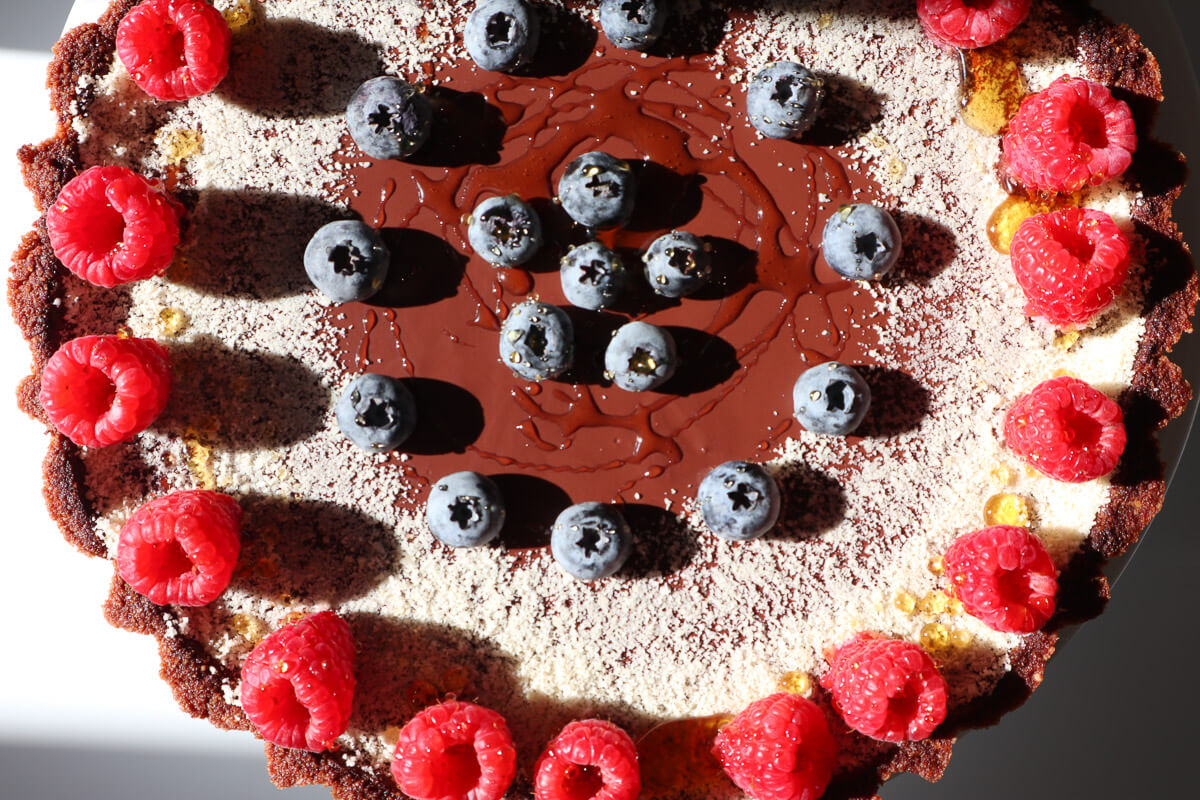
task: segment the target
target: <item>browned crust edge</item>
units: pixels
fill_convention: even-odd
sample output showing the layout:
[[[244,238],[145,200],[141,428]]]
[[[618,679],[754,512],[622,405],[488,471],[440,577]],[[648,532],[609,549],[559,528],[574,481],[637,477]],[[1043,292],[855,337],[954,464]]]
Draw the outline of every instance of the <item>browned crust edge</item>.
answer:
[[[841,778],[829,789],[828,797],[861,798],[873,796],[880,784],[898,772],[913,772],[933,782],[945,772],[958,731],[991,723],[1023,702],[1042,682],[1045,664],[1056,648],[1059,627],[1095,617],[1108,599],[1109,585],[1101,571],[1104,562],[1132,546],[1163,504],[1165,484],[1155,433],[1184,411],[1193,394],[1180,369],[1168,356],[1185,332],[1190,332],[1198,294],[1197,276],[1189,251],[1171,215],[1182,186],[1187,172],[1183,156],[1148,136],[1161,98],[1161,73],[1154,57],[1130,28],[1108,21],[1084,4],[1067,1],[1079,13],[1078,43],[1093,78],[1114,88],[1134,109],[1142,144],[1129,177],[1145,194],[1133,215],[1153,272],[1147,299],[1146,332],[1136,357],[1131,387],[1121,398],[1129,431],[1129,446],[1113,480],[1113,489],[1084,546],[1061,576],[1060,610],[1047,632],[1030,635],[1012,657],[1013,670],[990,695],[957,710],[933,739],[893,747],[874,766]],[[81,166],[70,115],[80,77],[102,74],[111,64],[117,24],[138,0],[114,0],[100,21],[68,31],[55,47],[47,78],[52,107],[59,121],[57,134],[41,144],[23,146],[18,153],[25,181],[42,212]],[[253,730],[241,709],[225,701],[221,683],[237,677],[207,654],[199,644],[168,630],[166,610],[147,601],[115,576],[104,611],[111,625],[157,638],[163,675],[182,709],[221,728]],[[46,420],[37,400],[37,386],[46,360],[65,341],[61,309],[71,278],[52,254],[43,219],[25,236],[13,257],[7,295],[14,318],[32,350],[32,372],[18,388],[18,406],[33,417]],[[54,432],[43,466],[45,495],[49,513],[71,545],[91,556],[107,556],[82,487],[80,449]],[[387,780],[348,766],[333,755],[290,750],[266,744],[267,770],[278,787],[326,783],[339,800],[377,800],[403,797]]]

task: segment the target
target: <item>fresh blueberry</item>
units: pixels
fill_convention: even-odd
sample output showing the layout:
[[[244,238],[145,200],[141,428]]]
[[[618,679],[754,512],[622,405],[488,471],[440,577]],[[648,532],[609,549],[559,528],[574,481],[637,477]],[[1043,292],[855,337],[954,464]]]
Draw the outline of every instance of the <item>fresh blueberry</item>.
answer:
[[[675,342],[670,333],[664,329],[645,322],[635,321],[623,325],[614,335],[605,352],[605,375],[620,388],[633,392],[646,391],[660,386],[675,374],[678,364]]]
[[[340,429],[356,446],[371,452],[383,452],[397,448],[412,434],[416,425],[416,405],[411,392],[397,380],[383,375],[368,373],[357,377],[343,393],[336,406],[336,417]]]
[[[775,63],[758,72],[752,80],[748,90],[747,107],[751,122],[757,130],[765,136],[776,139],[796,139],[803,135],[815,121],[824,91],[823,81],[799,63],[783,61]]]
[[[428,140],[432,129],[433,111],[431,103],[422,91],[407,82],[391,76],[381,76],[366,81],[354,93],[347,108],[346,117],[351,136],[363,152],[375,159],[403,159],[417,152]]]
[[[463,471],[451,474],[436,482],[431,489],[426,510],[426,521],[433,535],[442,542],[453,547],[477,547],[488,543],[498,535],[505,521],[506,511],[501,493],[493,481],[479,473]]]
[[[679,298],[693,294],[708,283],[712,274],[711,247],[698,237],[688,232],[675,231],[657,238],[643,257],[646,267],[647,278],[653,291],[662,296],[670,298]]]
[[[759,538],[771,530],[778,520],[781,506],[781,494],[776,480],[760,465],[742,461],[729,461],[715,468],[704,478],[698,490],[700,509],[706,525],[714,534],[728,540],[745,541]]]
[[[526,263],[536,255],[542,244],[543,239],[540,219],[534,210],[514,194],[503,197],[495,197],[482,201],[475,209],[470,218],[468,230],[468,239],[473,249],[487,261],[497,267],[513,267]]]
[[[555,377],[571,367],[574,355],[574,331],[570,318],[560,308],[535,301],[527,301],[513,308],[502,325],[499,348],[501,359],[517,375],[528,380],[537,381]]]
[[[637,50],[647,49],[659,39],[665,26],[667,15],[664,0],[602,0],[600,8],[600,20],[602,28],[609,40],[621,48]]]
[[[835,362],[828,362],[806,370],[798,379],[793,390],[794,409],[797,420],[807,429],[815,433],[830,435],[846,435],[854,431],[861,423],[868,411],[871,400],[871,389],[859,372],[851,367]]]
[[[529,62],[535,53],[538,45],[540,26],[537,14],[525,0],[487,0],[478,5],[467,21],[464,32],[464,42],[470,56],[481,68],[491,71],[512,71]]]
[[[558,198],[564,210],[572,219],[588,228],[608,228],[618,226],[626,222],[632,214],[636,195],[636,184],[629,164],[604,152],[589,152],[580,156],[570,163],[558,183]]]
[[[894,219],[887,211],[868,204],[843,205],[829,220],[823,230],[822,247],[826,260],[837,273],[851,280],[869,280],[881,278],[891,272],[900,257],[902,249],[901,233]]]
[[[593,241],[570,249],[561,261],[560,278],[566,299],[575,306],[591,310],[601,310],[612,306],[627,283],[627,273],[619,256],[600,242]]]
[[[628,524],[621,514],[611,506],[594,502],[586,502],[569,507],[558,516],[553,526],[551,536],[551,551],[554,558],[563,569],[574,577],[584,581],[591,581],[610,576],[619,570],[628,558],[633,548],[632,534]]]
[[[342,303],[365,300],[378,292],[385,282],[390,263],[390,253],[378,232],[361,221],[346,220],[328,223],[317,231],[309,241],[304,254],[304,268],[311,282],[333,302]]]

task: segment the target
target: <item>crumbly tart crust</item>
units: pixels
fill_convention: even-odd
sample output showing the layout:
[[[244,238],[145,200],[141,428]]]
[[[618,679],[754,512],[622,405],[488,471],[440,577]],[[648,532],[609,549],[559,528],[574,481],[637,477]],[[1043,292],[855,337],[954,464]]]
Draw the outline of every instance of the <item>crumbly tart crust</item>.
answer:
[[[907,770],[935,781],[945,769],[955,737],[962,729],[989,723],[1020,703],[1041,683],[1045,663],[1055,650],[1059,628],[1097,615],[1108,598],[1108,584],[1101,571],[1104,562],[1130,548],[1162,505],[1165,484],[1154,433],[1184,410],[1192,392],[1168,354],[1184,332],[1189,331],[1197,297],[1197,278],[1190,255],[1170,214],[1187,172],[1180,155],[1150,138],[1151,125],[1162,96],[1158,65],[1133,31],[1102,18],[1084,4],[1059,3],[1089,77],[1115,88],[1134,109],[1141,145],[1125,183],[1141,194],[1129,215],[1146,251],[1142,262],[1148,266],[1142,302],[1144,324],[1127,389],[1121,395],[1130,443],[1089,533],[1062,572],[1059,612],[1045,632],[1026,636],[1008,655],[1008,670],[989,693],[959,704],[931,740],[884,747],[859,740],[848,745],[858,755],[852,769],[843,771],[829,790],[829,797],[867,797],[891,774]],[[9,305],[33,352],[33,371],[19,389],[19,404],[28,414],[45,419],[35,397],[45,359],[76,333],[69,309],[87,307],[93,332],[113,332],[126,323],[134,303],[129,289],[100,290],[78,280],[55,261],[41,220],[16,252],[9,282]],[[26,182],[42,211],[52,203],[61,187],[85,165],[73,120],[90,99],[90,88],[110,69],[116,26],[135,0],[116,0],[100,22],[72,30],[57,44],[49,75],[52,104],[61,125],[55,138],[20,150]],[[190,635],[173,611],[153,605],[115,577],[105,611],[112,625],[155,636],[159,643],[163,674],[185,711],[225,728],[251,729],[228,688],[237,684],[236,669]],[[128,453],[121,448],[105,453],[85,452],[54,432],[44,465],[46,499],[51,514],[70,543],[89,555],[106,556],[109,548],[96,520],[113,510],[84,484],[84,476],[111,461],[114,471]],[[387,774],[342,753],[311,754],[267,745],[268,769],[278,786],[326,782],[337,797],[370,800],[400,796]],[[457,652],[469,665],[492,657],[463,648],[461,641],[439,642],[443,632],[432,624],[424,634],[439,646]],[[409,634],[376,645],[410,653],[416,645]],[[364,615],[350,620],[357,632],[379,633]],[[513,793],[528,794],[528,784],[519,779]],[[377,662],[388,655],[359,656]]]

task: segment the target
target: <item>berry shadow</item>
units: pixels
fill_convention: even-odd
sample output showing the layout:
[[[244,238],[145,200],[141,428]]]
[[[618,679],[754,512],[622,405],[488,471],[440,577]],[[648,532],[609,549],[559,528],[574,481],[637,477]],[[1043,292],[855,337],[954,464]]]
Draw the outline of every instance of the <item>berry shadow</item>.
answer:
[[[711,3],[700,4],[698,8],[693,7],[688,14],[669,14],[662,37],[647,51],[652,56],[668,58],[713,54],[724,37],[731,16],[726,9],[737,8],[749,8],[758,5],[744,0],[735,0],[721,4]]]
[[[625,228],[639,232],[676,229],[688,223],[700,212],[703,200],[702,186],[706,180],[705,176],[698,174],[684,175],[654,161],[632,160],[630,165],[635,176],[637,192],[633,213]]]
[[[787,468],[776,476],[778,481],[783,499],[783,505],[778,523],[769,536],[776,539],[798,541],[813,538],[834,528],[843,521],[847,506],[846,494],[842,485],[826,474],[804,464]]]
[[[506,499],[507,514],[505,524],[499,535],[499,540],[505,549],[512,551],[543,549],[549,547],[551,528],[558,515],[572,504],[570,496],[555,483],[535,476],[515,474],[498,474],[490,476]],[[513,498],[521,498],[521,503],[508,502]]]
[[[401,451],[415,455],[438,455],[463,452],[478,439],[484,427],[484,409],[476,397],[466,390],[454,384],[432,378],[409,378],[401,381],[412,393],[416,404],[418,424],[414,433],[401,446]]]
[[[180,198],[188,209],[187,227],[175,262],[166,274],[168,280],[210,295],[259,299],[273,299],[301,294],[312,289],[303,264],[304,251],[312,235],[326,223],[350,216],[345,210],[317,198],[264,192],[248,189],[236,191],[212,190],[180,192]]]
[[[638,579],[652,579],[674,574],[682,570],[692,563],[699,549],[696,533],[674,515],[659,507],[647,504],[625,503],[618,507],[633,531],[635,543],[632,554],[617,576]]]
[[[824,83],[825,92],[817,118],[812,127],[802,138],[805,144],[827,147],[835,147],[847,145],[868,131],[872,125],[882,118],[885,96],[866,85],[849,77],[833,73],[817,71],[818,75]]]
[[[757,280],[757,257],[756,253],[738,242],[724,238],[708,236],[704,238],[705,243],[711,248],[710,255],[712,262],[712,280],[691,296],[695,299],[706,300],[722,299],[736,294]]]
[[[571,306],[562,306],[563,310],[571,320],[575,334],[575,357],[571,368],[561,379],[569,384],[606,385],[610,383],[605,376],[605,352],[616,331],[628,321],[622,317],[602,311],[594,311]]]
[[[313,500],[290,500],[259,495],[249,495],[238,498],[244,512],[242,527],[242,549],[231,585],[275,602],[342,603],[365,595],[394,573],[397,567],[398,543],[394,533],[386,526],[360,512],[332,503]]]
[[[261,20],[234,39],[229,73],[216,92],[225,100],[260,114],[288,118],[342,115],[354,91],[366,80],[383,74],[384,66],[376,45],[350,31],[337,31],[297,19]]]
[[[486,165],[497,164],[507,128],[500,109],[488,103],[482,94],[460,92],[444,87],[430,87],[425,92],[435,111],[429,142],[405,161],[415,165],[450,168],[475,164]]]
[[[202,444],[239,452],[280,447],[302,441],[322,430],[331,399],[319,376],[295,358],[272,353],[230,350],[214,337],[203,336],[188,344],[166,343],[171,357],[174,382],[170,401],[164,413],[151,427],[161,432],[196,440]]]
[[[711,390],[730,379],[740,368],[736,349],[722,338],[700,330],[668,325],[667,330],[675,340],[678,357],[678,367],[674,376],[660,387],[659,391],[665,394],[686,396]]]
[[[387,228],[380,232],[391,254],[389,273],[382,289],[366,301],[370,305],[384,307],[408,307],[430,305],[455,296],[466,269],[468,258],[439,237],[421,230],[404,228]]]
[[[904,211],[891,211],[901,231],[902,252],[895,271],[884,279],[885,285],[903,282],[926,286],[952,264],[958,253],[957,241],[954,233],[939,222]]]
[[[871,389],[871,405],[866,416],[854,435],[863,437],[882,438],[894,436],[917,429],[930,410],[931,393],[912,376],[900,371],[876,366],[858,366],[857,369]]]
[[[537,52],[531,64],[519,71],[521,75],[544,78],[566,76],[583,65],[595,50],[598,39],[598,31],[591,23],[569,9],[546,4],[536,4],[533,9],[539,16],[541,30]]]
[[[543,245],[534,257],[519,268],[531,273],[548,273],[560,271],[561,259],[572,246],[580,245],[590,241],[593,237],[590,231],[572,220],[557,202],[549,198],[534,198],[525,200],[536,212],[542,225],[543,237]]]

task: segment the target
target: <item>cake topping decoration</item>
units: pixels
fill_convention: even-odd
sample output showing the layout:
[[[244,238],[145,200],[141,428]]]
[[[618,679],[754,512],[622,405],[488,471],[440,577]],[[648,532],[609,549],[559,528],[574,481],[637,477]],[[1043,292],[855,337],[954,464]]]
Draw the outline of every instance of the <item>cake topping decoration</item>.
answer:
[[[554,558],[567,573],[580,580],[591,581],[611,576],[623,566],[633,549],[632,532],[624,517],[612,506],[595,502],[585,502],[567,508],[556,519],[551,530],[551,551]]]
[[[532,300],[528,300],[513,308],[502,324],[499,340],[499,352],[502,361],[518,376],[534,382],[557,377],[571,367],[575,357],[574,328],[571,320],[562,309]]]
[[[532,259],[541,247],[543,238],[541,221],[537,213],[515,194],[502,197],[493,197],[480,202],[468,219],[468,238],[471,246],[483,259],[497,267],[514,267],[522,265]]]
[[[1071,193],[1088,186],[1100,185],[1125,173],[1137,148],[1137,132],[1130,107],[1123,101],[1116,99],[1108,88],[1094,81],[1063,76],[1043,91],[1025,98],[1003,138],[1003,163],[1005,171],[1028,189],[1044,192]]]
[[[891,214],[884,210],[868,204],[855,204],[842,207],[829,218],[823,230],[821,248],[827,262],[839,274],[851,280],[878,280],[891,272],[900,258],[902,250],[901,232]]]
[[[660,387],[674,376],[679,365],[675,340],[667,329],[641,321],[632,321],[621,326],[610,341],[604,354],[605,376],[622,389],[633,392],[646,391]]]
[[[732,541],[746,541],[763,537],[775,526],[781,510],[782,500],[777,481],[760,465],[743,461],[722,463],[707,474],[699,486],[697,499],[706,527],[716,535]]]
[[[747,109],[751,123],[764,136],[775,139],[798,139],[811,128],[817,116],[824,92],[824,82],[803,65],[788,61],[774,63],[755,74],[747,89]]]
[[[468,18],[463,35],[465,47],[473,60],[484,70],[506,72],[513,71],[528,64],[536,53],[540,36],[540,22],[536,10],[525,0],[484,0]]]
[[[1022,223],[1011,243],[1011,263],[1018,282],[1028,299],[1026,311],[1030,316],[1043,317],[1056,327],[1067,330],[1087,324],[1112,304],[1125,281],[1129,266],[1131,245],[1128,238],[1105,212],[1089,209],[1067,208],[1031,217]]]
[[[246,715],[264,739],[279,746],[318,752],[334,749],[336,740],[348,727],[355,691],[355,645],[349,626],[343,618],[329,610],[305,617],[274,632],[255,647],[242,667],[241,703]]]
[[[210,92],[221,83],[228,71],[232,36],[229,25],[219,11],[208,3],[197,0],[143,0],[122,19],[117,31],[116,48],[119,58],[139,86],[156,99],[167,101],[184,100]]]
[[[624,730],[610,722],[596,719],[587,719],[569,723],[548,745],[534,766],[534,800],[636,800],[642,791],[637,749],[633,741]]]
[[[709,283],[712,276],[711,245],[692,233],[681,231],[673,231],[660,237],[653,242],[643,256],[646,275],[652,290],[657,294],[668,298],[677,299],[693,294]]]
[[[1107,474],[1115,468],[1125,448],[1126,434],[1121,407],[1112,400],[1083,381],[1070,377],[1059,377],[1044,382],[1016,402],[1006,415],[1003,434],[1009,449],[1039,471],[1059,481],[1077,483],[1089,481]]]
[[[506,516],[504,501],[499,488],[487,477],[477,473],[464,471],[449,475],[436,482],[431,488],[426,511],[426,522],[435,538],[452,547],[476,547],[484,545],[495,539],[503,526]]]
[[[945,718],[947,709],[947,685],[929,654],[921,647],[913,643],[864,635],[841,646],[831,660],[830,669],[820,682],[831,692],[834,707],[850,727],[869,737],[885,741],[897,742],[928,738]]]
[[[183,210],[169,195],[133,171],[121,166],[90,167],[67,183],[46,213],[46,225],[55,256],[73,273],[96,285],[110,287],[158,275],[170,265],[180,238],[179,219]]]
[[[593,310],[607,309],[613,306],[628,283],[628,275],[620,256],[597,240],[570,249],[562,258],[560,264],[560,275],[563,292],[567,300],[577,307]]]
[[[604,152],[588,152],[574,159],[567,167],[558,184],[558,198],[564,211],[576,222],[588,228],[610,228],[624,224],[633,213],[637,186],[629,163]]]
[[[946,553],[946,573],[953,591],[968,613],[1000,632],[1026,634],[1041,629],[1054,613],[1057,593],[1057,572],[1043,544],[1023,526],[994,526],[958,537]]]
[[[917,13],[924,29],[931,38],[941,44],[964,49],[978,48],[993,44],[1006,37],[1025,20],[1030,11],[1032,0],[917,0]]]
[[[807,429],[815,433],[837,436],[848,435],[858,428],[867,414],[871,403],[871,389],[860,373],[852,367],[835,362],[828,362],[808,369],[799,377],[793,388],[793,401],[795,418]]]
[[[983,514],[985,524],[990,526],[995,525],[1008,525],[1028,527],[1031,519],[1031,505],[1028,499],[1020,495],[1006,492],[994,495],[986,501]]]
[[[362,449],[375,453],[384,452],[395,449],[411,436],[417,425],[417,409],[412,393],[402,382],[384,375],[370,373],[359,376],[347,387],[336,404],[335,413],[339,428],[348,439]]]
[[[365,82],[356,90],[347,107],[346,118],[351,137],[363,152],[375,159],[401,159],[409,157],[421,149],[429,139],[432,131],[434,111],[430,99],[417,87],[392,76],[379,76]]]
[[[832,776],[837,756],[837,748],[821,707],[795,693],[778,693],[756,701],[740,713],[717,734],[713,749],[724,770],[733,782],[755,800],[816,800],[822,796]]]
[[[400,731],[392,764],[392,774],[400,790],[415,800],[500,800],[508,790],[516,774],[516,754],[511,734],[503,717],[491,709],[473,703],[449,700],[420,711]]]
[[[151,501],[138,508],[121,529],[116,556],[117,572],[129,585],[158,605],[202,606],[211,602],[223,593],[230,581],[240,552],[242,509],[233,498],[216,492],[198,490],[177,492]]]
[[[345,303],[366,300],[379,292],[387,278],[391,262],[391,254],[380,233],[359,220],[341,220],[326,224],[315,233],[306,247],[303,260],[306,273],[314,285],[334,303]]]
[[[602,0],[600,7],[600,24],[607,38],[619,47],[636,50],[646,50],[656,43],[662,34],[667,21],[669,0]]]
[[[103,447],[129,440],[149,426],[164,410],[170,395],[172,380],[169,356],[162,346],[150,339],[110,336],[83,336],[67,342],[48,360],[43,371],[38,399],[54,427],[76,444],[89,447]]]

